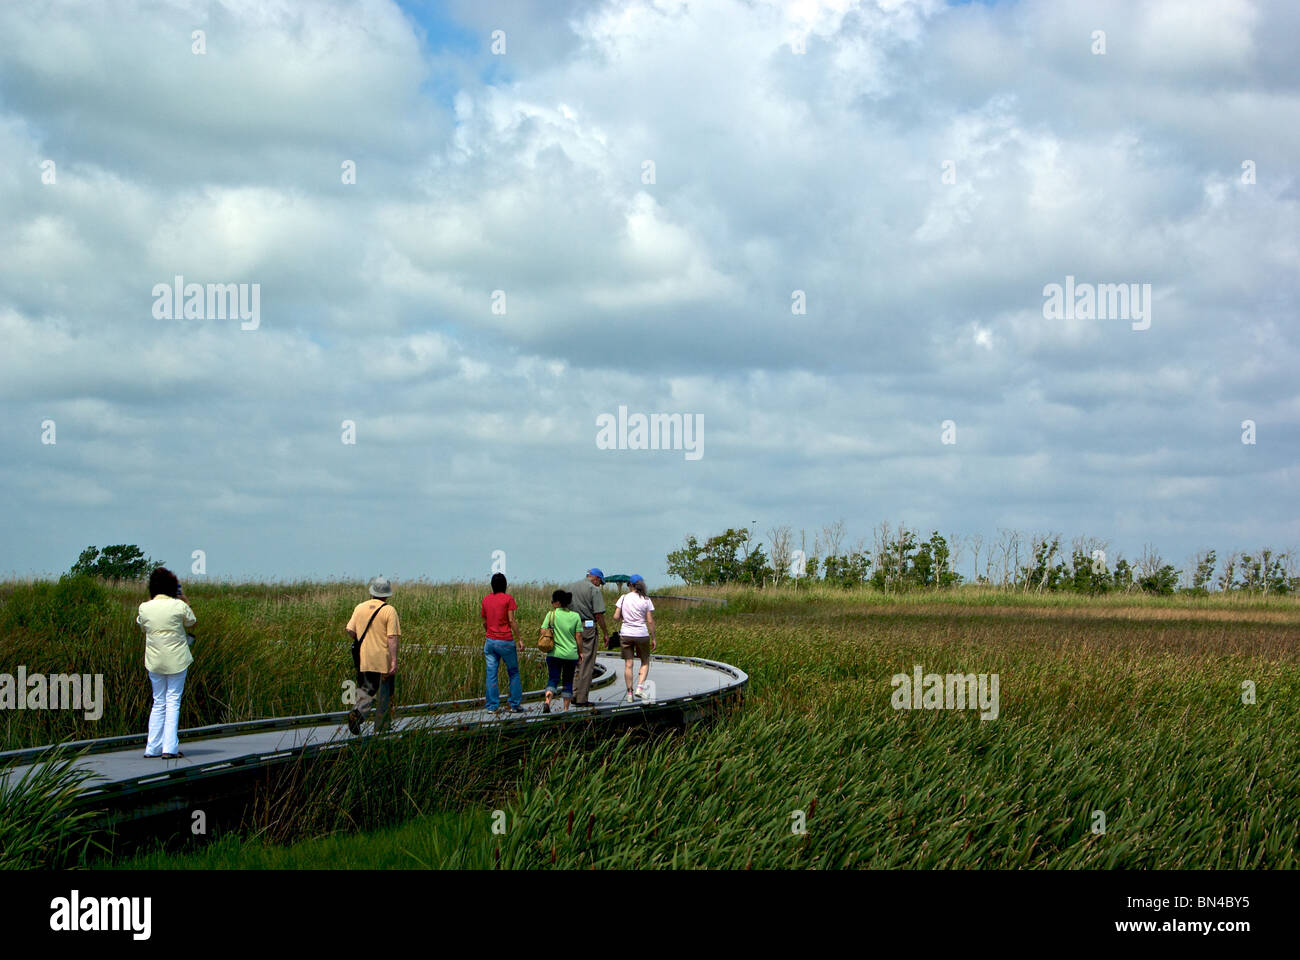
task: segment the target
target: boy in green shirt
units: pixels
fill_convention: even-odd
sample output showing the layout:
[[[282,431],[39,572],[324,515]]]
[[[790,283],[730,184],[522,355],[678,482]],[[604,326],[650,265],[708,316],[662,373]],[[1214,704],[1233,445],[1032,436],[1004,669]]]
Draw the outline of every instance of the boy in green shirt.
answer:
[[[569,709],[573,696],[573,682],[575,670],[581,661],[577,635],[582,622],[579,614],[569,609],[573,596],[569,591],[558,589],[552,593],[552,610],[544,620],[543,627],[549,627],[553,630],[554,648],[546,657],[549,678],[545,694],[544,713],[550,713],[552,700],[561,684],[565,711]]]

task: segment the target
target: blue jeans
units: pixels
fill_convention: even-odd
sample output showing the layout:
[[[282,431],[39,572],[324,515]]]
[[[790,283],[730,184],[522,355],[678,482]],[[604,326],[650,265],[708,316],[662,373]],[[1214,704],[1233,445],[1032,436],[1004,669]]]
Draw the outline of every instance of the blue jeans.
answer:
[[[548,671],[548,683],[547,688],[553,693],[559,692],[561,682],[563,683],[562,696],[569,699],[573,699],[573,692],[574,672],[579,662],[575,659],[563,659],[547,655],[546,660]]]
[[[522,683],[518,663],[517,649],[514,642],[485,638],[484,652],[486,663],[486,706],[488,710],[496,710],[499,705],[498,680],[498,662],[504,660],[509,680],[509,705],[517,707],[521,705],[522,695]]]

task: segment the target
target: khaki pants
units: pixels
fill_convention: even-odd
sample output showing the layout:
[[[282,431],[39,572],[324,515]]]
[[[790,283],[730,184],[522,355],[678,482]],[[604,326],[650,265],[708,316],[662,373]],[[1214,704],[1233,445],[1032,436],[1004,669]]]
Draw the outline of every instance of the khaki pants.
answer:
[[[581,660],[574,678],[574,701],[581,704],[588,702],[589,691],[592,682],[598,638],[598,630],[593,628],[589,639],[585,631],[579,639],[579,648]]]

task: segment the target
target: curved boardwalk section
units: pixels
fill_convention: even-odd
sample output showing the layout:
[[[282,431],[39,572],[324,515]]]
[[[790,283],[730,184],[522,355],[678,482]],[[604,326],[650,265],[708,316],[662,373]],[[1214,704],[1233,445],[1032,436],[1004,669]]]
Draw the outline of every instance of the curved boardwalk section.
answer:
[[[87,800],[101,800],[118,809],[144,805],[211,779],[249,772],[322,751],[345,748],[371,735],[353,736],[346,727],[346,713],[337,713],[243,722],[181,731],[183,758],[172,760],[143,758],[144,734],[0,753],[0,767],[9,767],[2,779],[19,778],[37,764],[63,751],[82,752],[75,765],[95,774],[83,789]],[[528,735],[549,724],[584,723],[613,732],[634,724],[694,722],[729,700],[739,700],[749,677],[729,664],[695,658],[655,656],[650,676],[653,700],[624,703],[623,660],[611,653],[599,653],[591,696],[594,708],[561,710],[558,698],[551,714],[542,713],[542,690],[525,694],[525,713],[499,716],[483,709],[482,700],[424,704],[396,708],[390,736],[400,737],[407,732],[496,731],[513,735]]]

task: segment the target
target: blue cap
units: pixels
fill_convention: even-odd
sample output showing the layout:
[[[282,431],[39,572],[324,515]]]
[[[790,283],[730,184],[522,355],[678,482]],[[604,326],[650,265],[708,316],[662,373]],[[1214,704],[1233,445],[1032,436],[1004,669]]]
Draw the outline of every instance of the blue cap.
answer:
[[[602,571],[598,568],[592,568],[588,570],[588,574],[595,576],[602,580],[604,579],[604,575]]]
[[[639,575],[633,574],[629,579],[629,583],[635,583],[644,582],[643,578]]]

